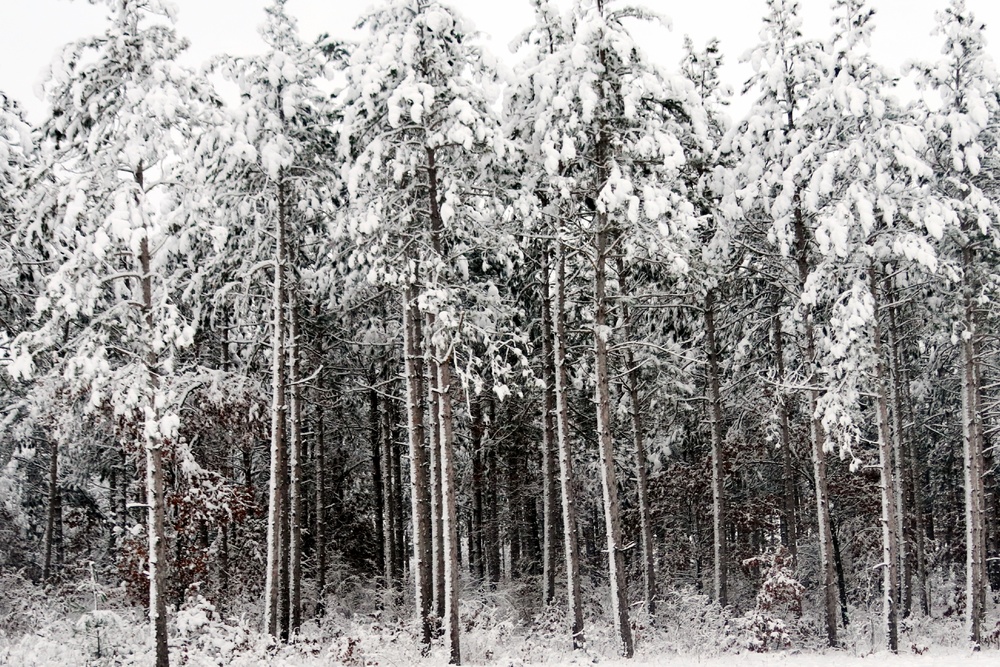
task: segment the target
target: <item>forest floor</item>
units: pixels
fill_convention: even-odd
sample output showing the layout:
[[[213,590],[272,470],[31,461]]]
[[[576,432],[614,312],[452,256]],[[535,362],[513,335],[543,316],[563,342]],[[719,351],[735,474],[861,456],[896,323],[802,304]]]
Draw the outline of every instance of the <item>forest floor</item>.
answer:
[[[701,646],[680,646],[665,633],[638,638],[636,657],[630,661],[615,656],[609,637],[594,626],[592,646],[585,652],[572,652],[563,638],[542,640],[521,628],[504,627],[504,623],[470,628],[462,637],[463,664],[501,667],[606,665],[610,667],[862,667],[933,667],[997,665],[1000,657],[995,647],[975,653],[958,645],[921,645],[913,642],[897,655],[853,645],[835,651],[816,647],[793,647],[759,654],[734,645],[722,651],[709,640]],[[422,655],[415,635],[405,626],[385,627],[368,619],[364,622],[344,620],[306,628],[302,636],[289,645],[277,646],[253,627],[241,622],[223,623],[212,619],[205,608],[194,608],[171,616],[171,666],[280,667],[444,667],[448,662],[445,648],[437,645],[429,655]],[[141,610],[127,613],[103,612],[81,614],[76,620],[62,619],[15,637],[0,636],[0,666],[21,667],[136,667],[154,664],[148,625],[142,622]],[[704,628],[693,623],[688,634],[693,639],[704,633]]]
[[[667,594],[654,619],[633,609],[636,656],[631,661],[618,658],[609,625],[595,602],[589,606],[586,651],[571,652],[566,635],[565,612],[556,608],[526,613],[526,600],[510,590],[478,595],[470,590],[462,602],[462,664],[503,667],[607,665],[611,667],[918,667],[983,666],[1000,664],[1000,654],[995,637],[1000,635],[1000,622],[990,634],[995,638],[980,652],[972,652],[965,641],[961,615],[950,611],[937,617],[908,619],[902,626],[898,656],[883,651],[878,609],[851,608],[851,625],[840,630],[841,649],[825,649],[819,622],[808,614],[793,619],[730,614],[707,602],[706,596],[682,591]],[[230,607],[224,615],[205,599],[192,599],[179,611],[170,611],[170,665],[200,667],[444,667],[448,662],[446,649],[439,643],[424,655],[406,601],[395,612],[376,610],[379,598],[364,590],[352,599],[346,592],[329,609],[322,622],[308,621],[293,643],[278,646],[259,629],[260,611],[254,603]],[[127,606],[115,592],[69,586],[56,590],[34,586],[17,577],[0,575],[0,667],[145,667],[154,663],[149,631],[142,609]]]

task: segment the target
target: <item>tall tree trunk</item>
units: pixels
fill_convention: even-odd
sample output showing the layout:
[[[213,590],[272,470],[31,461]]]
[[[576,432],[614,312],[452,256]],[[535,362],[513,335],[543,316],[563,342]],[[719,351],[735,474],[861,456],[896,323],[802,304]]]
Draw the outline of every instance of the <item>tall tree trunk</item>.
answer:
[[[542,484],[543,528],[542,551],[542,600],[544,605],[552,605],[555,600],[556,550],[558,513],[558,503],[556,469],[557,463],[555,413],[555,372],[553,354],[553,332],[551,300],[551,281],[550,252],[547,247],[542,250],[542,374],[543,384],[542,429]]]
[[[325,494],[326,480],[325,453],[325,421],[323,408],[317,406],[317,437],[314,449],[315,467],[315,500],[314,521],[316,560],[316,603],[315,612],[317,617],[323,617],[325,613],[326,581],[326,522],[325,518],[326,498]]]
[[[451,349],[445,346],[429,344],[431,385],[430,408],[436,419],[436,428],[432,428],[431,465],[431,485],[433,518],[432,531],[434,538],[434,571],[436,605],[439,617],[443,618],[449,643],[451,664],[460,664],[458,609],[457,512],[455,494],[452,409],[450,400],[451,368]],[[440,211],[435,149],[426,146],[427,191],[432,247],[437,258],[444,258],[444,222]],[[428,312],[428,330],[433,332],[434,315]]]
[[[279,534],[279,599],[278,603],[279,613],[278,621],[279,629],[279,637],[281,641],[287,643],[290,636],[290,545],[289,476],[287,468],[288,454],[287,450],[288,436],[288,419],[287,396],[286,396],[284,425],[285,435],[286,451],[284,455],[286,463],[281,498],[282,513]]]
[[[380,404],[378,392],[376,385],[377,376],[373,368],[369,373],[369,425],[370,445],[372,462],[373,502],[376,540],[376,568],[383,568],[383,575],[387,576],[384,567],[386,557],[385,552],[385,513],[384,469],[381,440],[382,436]]]
[[[142,307],[147,349],[145,359],[149,390],[149,407],[146,411],[146,468],[149,599],[149,614],[154,633],[155,667],[168,667],[169,663],[165,590],[166,572],[165,517],[165,498],[162,460],[164,443],[162,437],[148,435],[159,432],[158,392],[160,387],[158,361],[152,338],[154,334],[151,258],[148,229],[144,224],[145,231],[140,242],[140,256]],[[144,195],[143,169],[140,163],[134,174],[138,190],[137,203]]]
[[[43,573],[43,580],[47,583],[51,583],[60,565],[56,553],[55,542],[59,537],[62,531],[57,528],[57,522],[61,523],[61,499],[58,484],[58,473],[59,469],[58,456],[58,440],[53,437],[50,441],[49,471],[48,480],[48,498],[47,519],[44,538],[45,550]]]
[[[713,578],[715,599],[724,608],[727,604],[727,580],[728,554],[726,528],[725,466],[723,446],[722,415],[720,388],[719,354],[715,326],[715,289],[710,289],[706,292],[704,317],[707,366],[708,407],[711,436],[711,454],[712,478],[714,554],[714,574]]]
[[[414,565],[413,575],[416,610],[421,620],[422,640],[425,646],[429,646],[432,636],[431,520],[430,511],[430,487],[427,467],[428,457],[424,442],[424,388],[423,337],[415,290],[412,283],[407,283],[403,296],[403,322],[408,439],[409,443]]]
[[[887,649],[894,653],[898,652],[898,617],[900,597],[899,584],[899,574],[900,556],[898,542],[900,524],[897,520],[896,468],[893,463],[893,445],[889,422],[888,406],[889,382],[887,381],[879,318],[878,280],[875,269],[870,268],[871,291],[874,303],[873,324],[873,337],[876,379],[876,412],[879,441],[879,459],[881,484],[882,522],[883,588],[883,619]]]
[[[472,447],[473,487],[472,528],[470,535],[470,553],[475,555],[469,558],[473,573],[482,581],[486,575],[484,536],[484,485],[485,481],[483,442],[485,427],[483,419],[482,399],[479,395],[471,399],[471,441]]]
[[[817,411],[820,392],[815,385],[818,380],[816,372],[817,358],[814,326],[810,307],[803,305],[804,347],[804,360],[807,371],[809,418],[816,500],[818,533],[820,552],[820,567],[819,578],[823,589],[825,618],[829,646],[837,646],[837,594],[833,558],[825,444],[825,434]],[[810,271],[808,240],[800,196],[796,194],[794,222],[797,254],[796,260],[801,288],[806,284]]]
[[[887,277],[884,281],[887,299],[890,303],[887,310],[889,324],[888,331],[889,385],[890,392],[894,457],[894,472],[896,483],[896,500],[897,538],[899,546],[900,584],[900,619],[909,617],[912,605],[912,570],[908,544],[915,535],[909,528],[912,522],[907,521],[908,516],[917,516],[916,506],[907,506],[908,500],[911,504],[916,494],[913,486],[904,419],[903,396],[902,386],[905,380],[901,363],[895,308],[892,304],[896,292],[892,289],[891,279]],[[918,541],[913,538],[914,550]]]
[[[445,547],[443,521],[442,473],[441,416],[441,399],[439,361],[435,358],[431,343],[426,351],[428,370],[428,423],[430,434],[430,463],[431,537],[432,561],[431,568],[433,584],[432,592],[434,613],[440,621],[444,619],[446,594],[444,578],[445,558]],[[433,332],[435,317],[429,313],[424,320],[427,332]]]
[[[785,378],[783,333],[780,315],[780,300],[776,300],[774,307],[774,349],[776,364],[778,386],[775,391],[779,420],[779,443],[781,450],[783,477],[783,512],[782,537],[784,545],[789,551],[794,563],[797,559],[797,530],[795,504],[795,472],[792,466],[792,442],[790,434],[787,400],[787,396],[783,388]]]
[[[984,505],[982,479],[983,473],[978,404],[978,388],[976,368],[976,351],[974,327],[971,323],[973,306],[970,299],[966,305],[967,329],[961,343],[962,388],[963,465],[965,489],[966,557],[966,628],[968,636],[974,645],[979,646],[982,640],[982,625],[985,614],[983,603],[985,560],[982,552]]]
[[[392,468],[392,447],[391,400],[390,396],[384,396],[382,401],[381,420],[382,443],[380,457],[382,485],[383,492],[382,496],[383,532],[381,537],[383,545],[383,567],[386,589],[390,590],[395,586],[396,540],[396,530],[394,500],[394,490]]]
[[[444,610],[443,616],[450,655],[450,664],[461,664],[459,633],[459,603],[460,567],[458,561],[458,524],[454,462],[454,450],[453,421],[450,393],[451,381],[451,350],[441,352],[441,359],[436,362],[440,434],[439,442],[441,449],[439,460],[441,465],[440,477],[442,500],[442,517],[443,564]]]
[[[285,377],[284,348],[286,336],[285,293],[285,186],[283,180],[279,184],[279,214],[276,229],[272,309],[273,313],[272,352],[271,453],[268,495],[267,555],[265,577],[265,630],[273,637],[279,637],[279,617],[281,546],[281,535],[285,512],[282,502],[285,492],[287,469],[285,439]]]
[[[840,607],[842,624],[845,629],[849,626],[848,605],[845,570],[844,568],[841,548],[839,542],[837,521],[831,510],[830,518],[831,528],[831,537],[834,563],[837,581],[837,588],[839,592]]]
[[[585,648],[584,626],[581,595],[579,543],[577,529],[577,509],[575,504],[572,448],[570,440],[568,402],[568,374],[566,366],[565,281],[565,260],[563,247],[560,241],[557,251],[553,296],[554,300],[554,310],[553,354],[555,373],[556,428],[560,478],[560,489],[563,525],[563,538],[566,566],[568,605],[572,626],[573,649]]]
[[[303,508],[302,497],[302,452],[303,446],[301,422],[302,416],[301,403],[299,325],[295,292],[297,286],[294,279],[288,283],[287,305],[289,322],[288,341],[288,407],[289,503],[288,513],[289,533],[289,635],[297,634],[301,627],[302,521]]]
[[[647,456],[644,438],[639,388],[640,382],[639,369],[635,361],[633,349],[627,344],[635,340],[628,302],[623,300],[621,306],[626,341],[625,356],[627,389],[630,400],[630,410],[637,479],[638,507],[642,550],[641,567],[643,575],[643,587],[647,613],[655,614],[656,585],[652,523],[648,487]],[[617,258],[617,266],[620,280],[624,285],[626,273],[622,259]]]
[[[601,475],[608,556],[612,614],[615,624],[619,652],[626,657],[632,657],[634,651],[628,614],[626,578],[623,559],[619,503],[616,478],[611,417],[611,404],[608,354],[608,340],[611,328],[608,323],[606,289],[606,274],[609,234],[606,215],[598,213],[595,276],[595,321],[594,328],[596,381],[595,398],[597,410],[597,433],[600,447]]]

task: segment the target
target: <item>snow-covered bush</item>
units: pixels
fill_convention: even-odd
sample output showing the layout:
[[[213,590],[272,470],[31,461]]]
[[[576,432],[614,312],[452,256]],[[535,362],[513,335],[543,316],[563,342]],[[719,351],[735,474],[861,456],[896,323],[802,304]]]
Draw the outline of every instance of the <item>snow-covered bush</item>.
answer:
[[[693,586],[687,586],[666,592],[658,605],[655,619],[650,619],[645,631],[651,644],[682,655],[715,655],[728,651],[733,643],[727,610],[712,601],[708,595],[697,591]],[[644,617],[637,614],[636,623]]]
[[[229,664],[236,653],[248,648],[251,631],[242,623],[231,625],[223,622],[214,605],[199,595],[176,614],[176,632],[172,637],[182,664],[193,654],[217,660],[216,664]]]
[[[0,591],[4,591],[0,598],[0,640],[14,640],[29,632],[35,631],[56,621],[61,616],[62,608],[59,596],[49,596],[44,588],[33,584],[22,576],[21,572],[0,572]]]
[[[802,613],[802,599],[806,589],[795,577],[790,553],[781,545],[765,554],[744,561],[744,565],[757,565],[766,569],[756,600],[756,605],[735,621],[734,625],[739,633],[741,647],[757,652],[766,652],[770,650],[786,648],[792,645],[790,625],[799,619]]]

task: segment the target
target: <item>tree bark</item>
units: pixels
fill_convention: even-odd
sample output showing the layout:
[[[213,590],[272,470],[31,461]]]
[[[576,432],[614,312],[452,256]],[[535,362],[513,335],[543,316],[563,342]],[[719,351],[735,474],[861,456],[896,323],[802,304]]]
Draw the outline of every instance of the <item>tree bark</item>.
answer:
[[[148,229],[144,222],[144,233],[140,242],[140,257],[142,309],[147,347],[145,361],[149,392],[149,405],[145,412],[146,438],[146,469],[149,599],[149,614],[154,633],[155,667],[168,667],[169,662],[165,590],[166,572],[165,517],[165,498],[162,460],[164,443],[162,435],[154,436],[149,434],[159,434],[159,412],[157,396],[160,386],[158,361],[152,338],[154,334],[151,257]],[[144,194],[143,169],[140,163],[134,174],[138,190],[137,199],[141,200]]]
[[[376,386],[377,376],[373,368],[369,373],[369,426],[371,457],[372,458],[373,502],[376,540],[376,568],[383,568],[382,575],[387,576],[385,569],[385,516],[384,465],[382,459],[382,450],[381,439],[382,435],[380,405],[378,393]]]
[[[833,558],[825,444],[825,435],[817,410],[820,391],[815,387],[817,360],[814,325],[810,306],[803,306],[804,346],[804,360],[807,371],[810,431],[817,512],[818,535],[820,547],[820,571],[819,576],[823,590],[827,638],[830,646],[837,646],[837,594]],[[794,220],[798,274],[801,288],[805,286],[810,270],[808,244],[804,215],[801,209],[800,195],[796,194],[796,206]]]
[[[554,277],[554,312],[553,353],[555,372],[556,427],[560,477],[560,488],[563,524],[563,538],[566,566],[568,605],[572,626],[573,649],[585,648],[584,626],[582,608],[577,517],[573,486],[574,482],[572,450],[569,435],[568,392],[568,375],[566,365],[565,282],[565,258],[561,241],[557,247],[556,269]]]
[[[888,388],[879,319],[878,280],[875,269],[870,268],[871,291],[874,303],[873,324],[872,333],[875,359],[876,387],[876,411],[878,434],[882,513],[881,517],[883,569],[883,623],[888,651],[898,653],[898,615],[900,598],[899,581],[899,550],[898,543],[900,523],[897,519],[897,488],[896,469],[893,462],[893,445],[888,412]]]
[[[795,477],[792,465],[792,442],[790,434],[787,400],[787,396],[783,388],[785,380],[784,349],[782,326],[780,315],[780,301],[776,300],[774,308],[774,347],[778,385],[775,392],[779,419],[779,435],[782,460],[783,480],[783,516],[782,535],[784,546],[788,549],[794,564],[797,559],[797,530],[795,506]]]
[[[611,403],[608,361],[608,341],[611,331],[607,316],[606,281],[606,269],[608,249],[608,221],[599,213],[596,247],[595,278],[595,320],[594,329],[596,380],[595,399],[597,410],[597,427],[600,450],[601,476],[611,592],[611,604],[619,651],[624,657],[632,657],[634,651],[628,614],[627,589],[622,548],[619,501],[617,491],[611,417]]]
[[[419,312],[417,308],[415,288],[409,282],[404,289],[403,300],[403,320],[408,438],[409,443],[414,565],[413,575],[416,610],[421,620],[422,640],[425,646],[429,646],[432,636],[431,520],[430,511],[430,487],[427,467],[428,459],[424,441],[424,386],[423,339]]]
[[[450,664],[461,665],[459,614],[459,599],[460,569],[458,561],[458,522],[455,486],[453,420],[450,394],[451,380],[451,350],[441,351],[441,358],[436,362],[440,434],[440,448],[442,510],[441,521],[443,561],[444,612],[442,616],[449,648]]]
[[[289,502],[288,514],[289,532],[289,635],[295,635],[300,631],[301,623],[302,525],[303,521],[302,482],[302,450],[303,446],[301,422],[302,417],[301,404],[299,326],[295,293],[296,287],[294,279],[288,282],[287,306],[289,323],[288,336],[288,408]]]
[[[897,487],[897,512],[900,568],[901,572],[900,618],[908,618],[912,609],[913,586],[912,559],[917,567],[918,585],[924,568],[921,564],[923,553],[916,553],[913,559],[909,557],[909,545],[912,541],[914,552],[922,551],[922,540],[917,534],[917,524],[922,524],[922,520],[918,518],[919,510],[915,503],[918,494],[912,472],[911,448],[904,424],[904,393],[902,388],[906,381],[902,366],[895,306],[889,305],[887,311],[889,324],[888,337],[889,373],[895,472]],[[891,304],[895,295],[891,279],[885,278],[887,299]],[[917,595],[921,609],[926,610],[926,600],[918,589]]]
[[[316,564],[316,616],[320,618],[325,615],[326,578],[326,522],[325,518],[326,498],[325,492],[326,484],[325,449],[325,416],[322,407],[318,407],[317,414],[317,437],[314,449],[315,465],[315,511],[314,509]]]
[[[279,617],[281,546],[281,535],[285,512],[282,501],[285,492],[287,469],[285,440],[285,395],[286,391],[284,349],[286,337],[285,294],[285,190],[283,180],[279,185],[279,215],[276,227],[272,308],[273,312],[272,355],[271,453],[268,495],[267,555],[265,578],[265,631],[276,639],[279,635]]]
[[[431,569],[433,585],[432,591],[434,613],[440,621],[445,618],[445,602],[446,594],[444,577],[445,561],[445,547],[443,519],[442,472],[442,455],[441,393],[439,382],[440,374],[439,365],[431,343],[426,350],[429,380],[428,385],[428,421],[430,434],[429,481],[430,485],[431,533],[431,550],[432,556]],[[427,314],[425,321],[426,331],[433,331],[435,320],[433,315]]]
[[[715,600],[724,608],[727,604],[727,580],[728,554],[726,529],[725,465],[723,448],[722,415],[720,389],[718,349],[715,326],[715,292],[713,288],[706,291],[704,316],[707,369],[708,406],[711,437],[714,555],[714,572],[713,579]]]
[[[543,384],[542,429],[542,486],[543,526],[542,553],[542,600],[544,605],[552,605],[555,599],[556,551],[558,508],[556,469],[557,463],[555,415],[555,372],[553,354],[553,315],[550,301],[551,273],[549,248],[545,247],[542,252],[542,374]]]
[[[48,498],[47,519],[44,538],[45,550],[43,573],[43,580],[47,583],[51,583],[61,564],[58,559],[55,544],[61,533],[57,525],[61,523],[61,499],[58,485],[59,457],[57,440],[53,437],[50,441],[49,474],[48,479]]]
[[[974,308],[971,297],[967,295],[965,307],[966,326],[961,343],[963,462],[965,493],[966,555],[966,628],[969,639],[976,647],[982,643],[982,626],[986,610],[983,606],[985,561],[982,548],[984,519],[983,466],[978,380],[976,369],[976,356]]]

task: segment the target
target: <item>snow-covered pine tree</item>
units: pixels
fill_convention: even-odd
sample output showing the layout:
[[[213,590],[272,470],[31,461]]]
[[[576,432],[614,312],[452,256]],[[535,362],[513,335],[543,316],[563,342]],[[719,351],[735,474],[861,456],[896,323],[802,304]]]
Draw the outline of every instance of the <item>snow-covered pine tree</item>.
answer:
[[[540,268],[542,332],[543,430],[543,600],[547,605],[555,599],[556,556],[554,552],[557,529],[564,548],[564,561],[573,648],[578,649],[585,647],[584,623],[581,590],[578,521],[567,393],[569,389],[566,349],[566,266],[564,249],[558,235],[563,219],[569,212],[566,202],[559,201],[558,193],[538,165],[546,159],[541,150],[542,137],[535,132],[535,119],[548,108],[554,82],[548,69],[554,56],[568,44],[569,30],[558,7],[548,0],[533,1],[535,23],[522,33],[515,42],[520,61],[505,98],[504,117],[506,134],[516,155],[527,158],[511,160],[521,186],[515,205],[523,213],[525,227],[540,237]]]
[[[702,51],[696,51],[689,37],[684,39],[685,54],[681,66],[684,76],[692,83],[706,111],[707,139],[690,158],[684,177],[690,182],[688,196],[702,222],[701,235],[701,254],[694,253],[692,259],[692,277],[697,276],[704,287],[697,295],[703,319],[704,331],[703,346],[705,386],[711,447],[713,535],[713,590],[715,600],[724,608],[728,603],[727,587],[729,552],[726,528],[725,461],[723,445],[724,435],[724,422],[721,392],[722,372],[720,329],[716,319],[725,309],[726,277],[733,277],[731,251],[726,240],[725,225],[719,225],[722,219],[720,190],[716,185],[715,171],[722,168],[718,150],[729,120],[723,108],[727,103],[727,91],[720,81],[719,72],[722,60],[718,42],[712,39]]]
[[[346,252],[347,280],[392,286],[402,291],[405,370],[410,450],[416,602],[423,623],[425,643],[430,641],[434,601],[442,613],[452,662],[459,663],[457,516],[453,456],[453,420],[451,402],[453,367],[475,383],[474,371],[485,363],[496,378],[510,366],[497,362],[499,290],[490,274],[509,275],[520,249],[498,224],[494,206],[484,195],[493,191],[490,181],[505,150],[493,104],[496,77],[465,20],[438,0],[396,0],[375,6],[359,23],[366,35],[351,53],[338,103],[340,148],[350,204],[333,234],[351,244]],[[425,394],[429,408],[426,424],[431,436],[430,471],[423,439],[425,424],[422,409]],[[507,392],[504,384],[494,381],[494,390],[502,400]],[[472,353],[472,341],[486,348],[486,355]],[[423,364],[427,363],[429,384],[422,386]],[[464,367],[457,362],[464,349],[469,361]]]
[[[809,278],[816,258],[811,234],[816,221],[804,204],[807,186],[817,166],[816,137],[825,130],[825,118],[817,118],[811,109],[815,91],[825,75],[823,50],[819,43],[804,38],[801,31],[800,4],[797,0],[769,0],[761,37],[762,43],[751,52],[750,60],[755,72],[745,90],[756,98],[745,118],[727,136],[723,149],[733,153],[733,168],[725,177],[723,208],[726,217],[737,224],[731,234],[739,237],[741,243],[756,247],[755,255],[772,258],[778,265],[773,275],[795,275],[794,283],[781,285],[781,289],[796,296],[788,317],[793,317],[802,351],[800,384],[808,386],[808,407],[820,550],[820,573],[828,642],[834,646],[837,641],[837,599],[827,479],[826,440],[818,409],[820,395],[818,338],[811,292],[816,286]]]
[[[614,321],[609,311],[612,298],[608,291],[620,277],[612,275],[619,256],[625,264],[640,263],[652,256],[675,272],[686,271],[685,257],[693,223],[690,206],[679,195],[678,169],[684,162],[683,142],[700,126],[701,110],[691,86],[658,70],[637,47],[625,24],[630,19],[653,18],[634,9],[606,7],[602,1],[577,3],[561,21],[562,33],[534,51],[537,63],[525,68],[514,95],[535,114],[518,113],[528,127],[516,130],[537,167],[545,169],[539,185],[553,201],[553,208],[565,222],[558,231],[562,242],[585,248],[593,273],[595,388],[613,617],[621,654],[631,657],[633,650],[628,614],[611,418],[610,369]],[[541,35],[547,31],[544,21],[554,22],[551,10],[542,13]],[[559,393],[560,351],[556,350],[556,388]]]
[[[909,566],[905,554],[901,421],[899,416],[898,392],[890,392],[889,358],[884,345],[884,321],[881,290],[886,271],[909,272],[913,277],[936,268],[936,258],[920,228],[915,228],[914,202],[919,202],[923,193],[920,183],[930,172],[917,154],[922,144],[921,133],[902,112],[891,93],[892,81],[873,60],[868,50],[875,12],[864,0],[838,0],[833,4],[835,36],[826,46],[830,64],[816,90],[813,107],[816,118],[826,118],[827,131],[817,136],[814,152],[820,159],[804,195],[805,208],[816,216],[815,237],[818,252],[811,276],[813,304],[829,318],[821,338],[824,393],[819,402],[824,429],[831,439],[840,442],[842,454],[853,456],[867,418],[862,415],[864,387],[875,386],[875,433],[878,444],[882,513],[883,619],[887,649],[897,651],[901,601],[901,574]]]
[[[926,159],[932,169],[932,200],[920,215],[927,232],[936,240],[935,248],[952,284],[948,301],[952,343],[960,349],[961,409],[965,491],[966,565],[966,629],[970,641],[977,646],[981,643],[986,597],[986,565],[984,423],[982,396],[987,365],[983,360],[988,348],[984,342],[987,317],[991,315],[989,292],[993,289],[997,278],[989,268],[996,265],[1000,236],[995,155],[998,139],[997,120],[1000,113],[1000,80],[986,47],[983,23],[976,18],[964,0],[952,0],[944,11],[938,13],[935,33],[944,37],[942,56],[936,63],[915,65],[917,85],[924,95],[916,109],[927,140]],[[959,287],[955,298],[954,283]]]
[[[336,175],[328,157],[330,120],[327,101],[317,87],[325,60],[319,48],[302,43],[284,0],[274,0],[267,7],[261,35],[269,50],[258,56],[217,58],[211,69],[236,86],[240,96],[235,109],[221,108],[198,142],[200,200],[215,218],[214,231],[218,249],[205,269],[205,285],[213,284],[215,315],[256,327],[271,317],[271,444],[264,627],[271,635],[286,639],[301,627],[303,496],[300,362],[302,345],[298,315],[301,303],[314,301],[301,278],[310,259],[300,248],[311,243],[323,217],[329,215],[335,201]],[[269,309],[253,299],[247,285],[259,283],[261,268],[273,267]]]
[[[165,559],[163,452],[176,445],[179,422],[175,351],[189,344],[193,335],[190,314],[198,307],[181,299],[190,271],[181,259],[186,243],[206,242],[201,229],[189,229],[175,205],[185,184],[173,178],[191,133],[199,89],[173,60],[186,44],[174,34],[172,9],[157,0],[108,0],[112,23],[104,34],[67,45],[53,65],[44,88],[53,113],[42,129],[46,138],[42,166],[52,177],[39,187],[50,189],[41,206],[61,212],[49,228],[29,224],[22,232],[26,244],[44,248],[53,269],[38,300],[36,326],[16,338],[16,359],[9,370],[18,377],[32,374],[32,355],[43,355],[52,372],[64,374],[78,390],[89,391],[91,399],[82,409],[93,410],[106,401],[120,418],[134,423],[145,453],[150,621],[154,632],[157,667],[168,664],[166,603],[164,595]]]

